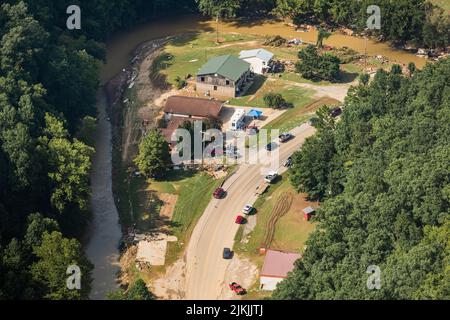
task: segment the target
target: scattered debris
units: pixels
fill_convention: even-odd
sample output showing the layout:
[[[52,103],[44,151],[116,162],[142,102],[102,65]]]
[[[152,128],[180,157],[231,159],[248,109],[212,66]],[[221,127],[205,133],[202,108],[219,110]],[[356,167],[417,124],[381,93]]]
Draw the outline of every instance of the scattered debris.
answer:
[[[167,249],[167,242],[176,242],[178,238],[161,233],[150,236],[140,235],[136,235],[135,238],[136,240],[144,238],[143,240],[139,240],[137,247],[137,251],[136,260],[138,269],[141,270],[141,264],[147,264],[153,266],[161,266],[165,265],[165,257]]]

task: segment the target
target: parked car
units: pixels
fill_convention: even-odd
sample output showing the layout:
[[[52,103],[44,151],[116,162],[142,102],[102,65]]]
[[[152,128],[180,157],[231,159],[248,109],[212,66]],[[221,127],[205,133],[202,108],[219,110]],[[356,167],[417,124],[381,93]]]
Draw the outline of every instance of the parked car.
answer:
[[[273,143],[270,143],[266,145],[266,149],[267,151],[271,151],[276,148],[277,144],[276,146],[276,143],[272,142]]]
[[[243,208],[242,212],[244,215],[248,215],[252,214],[255,210],[256,209],[251,206],[252,205],[247,205]]]
[[[223,188],[218,188],[214,191],[213,196],[216,199],[220,199],[224,198],[226,193],[225,192]]]
[[[231,249],[229,248],[224,248],[223,253],[223,259],[224,259],[228,260],[232,258],[233,255]]]
[[[235,223],[240,225],[245,223],[245,218],[242,216],[240,215],[236,217]]]
[[[293,162],[292,157],[289,157],[284,164],[284,167],[289,168],[291,167]]]
[[[341,115],[342,113],[342,109],[339,107],[335,107],[337,108],[333,108],[330,113],[332,117],[337,117]]]
[[[282,133],[279,137],[280,144],[281,143],[285,143],[293,138],[293,135],[289,133]]]
[[[265,182],[270,184],[274,182],[278,177],[279,176],[278,173],[274,172],[270,173],[265,177]]]
[[[246,290],[245,289],[241,287],[242,286],[236,283],[237,282],[233,282],[229,284],[230,289],[236,294],[239,295],[244,295],[246,294]]]

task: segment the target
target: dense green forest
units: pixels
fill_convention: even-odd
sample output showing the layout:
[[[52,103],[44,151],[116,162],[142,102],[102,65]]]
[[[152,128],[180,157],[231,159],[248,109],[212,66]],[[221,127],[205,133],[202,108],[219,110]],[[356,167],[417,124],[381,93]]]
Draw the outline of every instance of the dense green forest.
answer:
[[[341,122],[336,122],[322,109],[314,122],[319,132],[307,141],[301,151],[295,153],[291,181],[298,190],[308,192],[311,198],[323,200],[317,215],[318,228],[309,238],[303,258],[297,262],[295,270],[278,288],[274,294],[275,299],[450,299],[450,293],[450,111],[450,58],[433,65],[428,65],[422,70],[406,76],[395,66],[391,72],[379,71],[371,84],[364,82],[349,92]],[[381,290],[367,290],[367,268],[372,265],[379,266],[381,273]]]
[[[193,6],[193,1],[168,0],[140,1],[91,1],[72,1],[30,0],[26,1],[2,1],[0,11],[0,299],[73,299],[86,298],[89,293],[91,265],[87,260],[78,240],[89,220],[88,202],[90,193],[89,174],[93,149],[89,144],[89,139],[84,139],[78,134],[82,129],[83,120],[96,115],[95,102],[100,65],[105,56],[104,41],[116,30],[130,27],[134,24],[164,15],[180,13]],[[82,291],[70,291],[60,287],[67,280],[66,269],[73,264],[80,266],[83,276]],[[82,30],[68,31],[66,27],[66,8],[72,4],[78,4],[82,7],[83,25]]]

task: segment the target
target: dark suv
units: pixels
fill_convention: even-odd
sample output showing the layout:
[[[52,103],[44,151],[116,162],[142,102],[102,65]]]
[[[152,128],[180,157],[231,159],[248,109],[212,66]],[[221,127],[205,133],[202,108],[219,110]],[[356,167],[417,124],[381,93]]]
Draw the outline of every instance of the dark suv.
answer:
[[[228,260],[232,258],[232,252],[230,248],[224,248],[223,253],[223,259],[224,259]]]

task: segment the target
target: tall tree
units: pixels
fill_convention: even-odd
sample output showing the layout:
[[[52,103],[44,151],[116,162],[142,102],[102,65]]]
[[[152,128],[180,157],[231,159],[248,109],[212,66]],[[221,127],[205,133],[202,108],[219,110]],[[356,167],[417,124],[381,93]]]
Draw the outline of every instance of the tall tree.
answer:
[[[77,240],[64,238],[60,232],[53,232],[51,233],[44,233],[40,246],[36,246],[33,251],[39,260],[31,266],[31,273],[34,281],[41,285],[43,299],[58,300],[66,299],[71,300],[87,299],[90,291],[91,274],[93,267],[91,263],[86,258],[81,245]],[[81,285],[79,290],[68,287],[67,280],[70,275],[67,274],[67,269],[72,266],[78,266],[81,272],[80,277]]]
[[[142,173],[149,177],[160,177],[164,176],[171,162],[171,158],[168,144],[158,130],[151,130],[142,140],[139,146],[139,153],[135,160],[135,162],[139,169]]]
[[[331,36],[331,33],[326,30],[323,28],[319,28],[318,33],[316,45],[319,49],[323,48],[323,41],[327,39]]]

